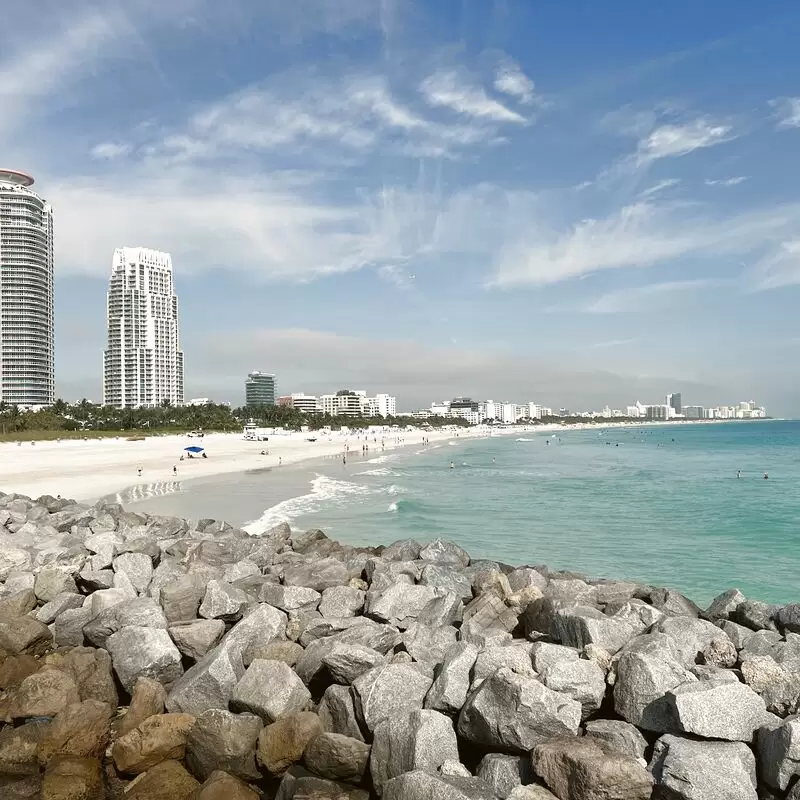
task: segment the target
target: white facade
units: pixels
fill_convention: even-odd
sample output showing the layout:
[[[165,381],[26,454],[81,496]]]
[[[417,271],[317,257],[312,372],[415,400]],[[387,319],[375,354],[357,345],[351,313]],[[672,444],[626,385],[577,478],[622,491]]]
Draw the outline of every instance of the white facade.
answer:
[[[108,343],[104,358],[103,403],[120,408],[155,407],[167,401],[174,406],[184,404],[184,385],[183,354],[179,345],[178,303],[174,288],[172,263],[170,254],[144,248],[120,248],[115,251],[108,293],[107,311]]]
[[[34,178],[20,172],[0,169],[0,401],[23,406],[50,405],[55,399],[54,371],[53,254],[53,221],[52,210],[42,197],[30,190]]]
[[[396,398],[387,394],[377,394],[375,398],[377,405],[377,414],[383,417],[396,416]]]
[[[498,404],[491,400],[487,400],[485,406],[485,419],[495,419],[499,417],[501,412],[498,407]]]
[[[518,411],[518,406],[514,403],[503,403],[501,413],[501,422],[505,424],[514,424],[518,419],[517,413]]]
[[[531,419],[540,419],[542,415],[541,412],[541,406],[533,402],[529,402],[527,416]]]

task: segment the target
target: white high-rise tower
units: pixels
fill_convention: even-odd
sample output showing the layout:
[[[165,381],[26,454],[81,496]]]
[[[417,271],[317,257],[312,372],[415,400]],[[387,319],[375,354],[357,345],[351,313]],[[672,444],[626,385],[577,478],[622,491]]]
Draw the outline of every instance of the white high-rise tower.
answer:
[[[54,398],[53,241],[52,209],[44,199],[30,189],[35,180],[25,173],[13,170],[0,169],[0,401],[24,406],[53,404]]]
[[[183,355],[179,344],[178,303],[174,288],[171,256],[167,253],[143,248],[120,248],[115,251],[108,293],[107,309],[108,343],[104,358],[103,403],[120,408],[155,407],[167,401],[173,405],[181,405],[184,399],[183,374]]]

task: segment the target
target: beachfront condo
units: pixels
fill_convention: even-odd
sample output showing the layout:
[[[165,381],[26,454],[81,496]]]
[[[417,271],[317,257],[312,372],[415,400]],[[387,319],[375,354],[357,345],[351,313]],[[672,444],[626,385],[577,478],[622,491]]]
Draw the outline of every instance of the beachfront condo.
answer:
[[[184,377],[183,354],[179,344],[178,302],[174,287],[172,262],[169,253],[139,247],[117,249],[114,254],[107,298],[108,343],[104,356],[103,404],[124,408],[156,407],[168,402],[173,405],[182,405],[184,400]]]
[[[31,189],[35,179],[17,170],[0,169],[0,401],[23,406],[47,405],[54,402],[54,320],[53,297],[53,223],[51,206]]]
[[[245,405],[248,407],[271,407],[275,406],[276,397],[275,386],[275,375],[257,371],[253,371],[249,373],[245,383]]]

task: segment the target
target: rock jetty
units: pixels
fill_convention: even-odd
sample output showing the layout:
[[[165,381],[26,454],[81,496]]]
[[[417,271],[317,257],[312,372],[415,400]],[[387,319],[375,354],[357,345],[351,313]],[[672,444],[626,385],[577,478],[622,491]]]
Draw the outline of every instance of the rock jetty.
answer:
[[[128,512],[114,504],[81,505],[58,497],[0,496],[0,796],[6,800],[257,800],[647,800],[800,800],[800,604],[780,607],[748,599],[735,589],[723,593],[704,611],[675,590],[476,559],[450,541],[400,541],[386,547],[356,548],[330,540],[321,531],[293,532],[285,524],[255,538],[220,521],[175,519]]]

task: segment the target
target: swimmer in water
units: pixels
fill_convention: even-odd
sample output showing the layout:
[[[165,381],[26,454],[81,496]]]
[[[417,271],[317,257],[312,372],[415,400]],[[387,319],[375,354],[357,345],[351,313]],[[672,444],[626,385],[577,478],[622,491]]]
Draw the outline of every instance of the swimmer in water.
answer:
[[[737,479],[740,479],[741,477],[741,470],[737,470]]]
[[[764,477],[765,480],[769,478],[768,473],[765,472],[763,477]]]
[[[455,467],[455,465],[453,461],[451,461],[450,464],[450,469],[454,469]]]

